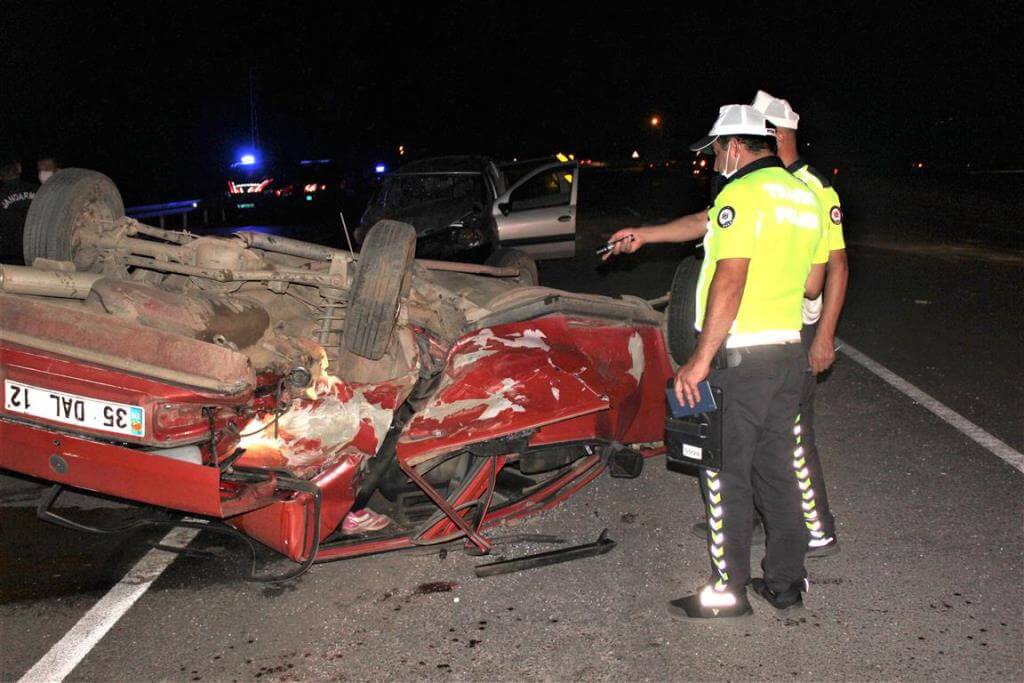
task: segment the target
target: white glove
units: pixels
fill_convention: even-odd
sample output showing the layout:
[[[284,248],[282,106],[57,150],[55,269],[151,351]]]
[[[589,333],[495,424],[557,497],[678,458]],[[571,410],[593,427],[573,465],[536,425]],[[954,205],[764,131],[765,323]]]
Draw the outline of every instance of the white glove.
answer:
[[[819,321],[821,314],[823,302],[823,297],[820,293],[815,299],[810,299],[804,298],[802,308],[802,322],[806,325],[812,325]]]

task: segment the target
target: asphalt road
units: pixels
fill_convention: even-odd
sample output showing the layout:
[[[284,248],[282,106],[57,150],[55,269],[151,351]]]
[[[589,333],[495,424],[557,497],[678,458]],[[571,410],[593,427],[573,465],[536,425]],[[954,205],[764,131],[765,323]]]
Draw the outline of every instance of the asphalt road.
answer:
[[[841,680],[1021,680],[1024,675],[1024,475],[842,354],[819,390],[819,439],[842,548],[838,556],[808,561],[812,584],[803,615],[781,620],[759,602],[751,619],[733,625],[680,623],[666,615],[665,602],[696,589],[708,575],[705,544],[686,530],[702,515],[696,479],[666,472],[661,459],[652,459],[636,481],[602,477],[562,506],[507,531],[556,534],[573,542],[591,542],[604,527],[619,546],[603,557],[488,579],[476,579],[471,568],[480,561],[458,551],[415,550],[321,565],[287,587],[258,586],[237,579],[247,568],[242,547],[201,534],[189,548],[203,552],[179,557],[75,668],[68,680],[201,680],[206,681],[442,679],[495,680],[681,680],[734,679]],[[848,214],[852,283],[841,338],[1019,451],[1024,445],[1021,415],[1021,289],[1024,258],[1014,234],[980,223],[978,211],[957,213],[930,204],[908,209],[902,196],[884,204],[852,201]],[[37,492],[30,482],[0,476],[0,680],[17,680],[57,643],[161,536],[157,533],[104,537],[84,536],[39,523],[30,507]],[[675,264],[688,247],[664,247],[601,266],[591,250],[620,225],[654,221],[700,204],[682,176],[650,178],[592,173],[595,201],[582,203],[580,248],[576,260],[541,265],[544,284],[587,291],[655,296],[665,293]],[[64,504],[85,520],[112,524],[139,513],[113,503],[71,497]],[[548,548],[525,546],[505,551],[513,554]]]

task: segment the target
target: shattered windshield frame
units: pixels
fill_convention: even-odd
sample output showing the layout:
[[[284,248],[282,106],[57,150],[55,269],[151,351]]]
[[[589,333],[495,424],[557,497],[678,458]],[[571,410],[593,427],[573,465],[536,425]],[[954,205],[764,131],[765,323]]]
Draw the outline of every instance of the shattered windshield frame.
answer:
[[[405,210],[438,202],[450,203],[463,201],[467,203],[486,205],[490,200],[483,174],[475,172],[466,172],[452,173],[439,173],[396,174],[385,177],[377,194],[372,203],[378,209]]]

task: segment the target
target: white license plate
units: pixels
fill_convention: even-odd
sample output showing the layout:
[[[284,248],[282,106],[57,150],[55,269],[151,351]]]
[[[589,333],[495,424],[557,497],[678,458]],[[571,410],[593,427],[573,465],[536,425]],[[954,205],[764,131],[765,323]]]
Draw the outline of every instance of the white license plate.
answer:
[[[683,456],[700,462],[703,458],[702,448],[694,446],[689,444],[683,444]]]
[[[145,410],[141,407],[100,400],[33,386],[5,379],[5,407],[6,411],[90,429],[139,437],[145,437]]]

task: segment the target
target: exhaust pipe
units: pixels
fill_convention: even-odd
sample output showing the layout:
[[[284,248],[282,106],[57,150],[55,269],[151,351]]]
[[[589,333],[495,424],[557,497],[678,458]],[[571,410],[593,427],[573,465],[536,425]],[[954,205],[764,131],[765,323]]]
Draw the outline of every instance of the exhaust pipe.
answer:
[[[0,292],[77,299],[86,299],[94,283],[103,277],[103,274],[49,270],[22,266],[0,265]]]

